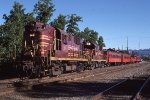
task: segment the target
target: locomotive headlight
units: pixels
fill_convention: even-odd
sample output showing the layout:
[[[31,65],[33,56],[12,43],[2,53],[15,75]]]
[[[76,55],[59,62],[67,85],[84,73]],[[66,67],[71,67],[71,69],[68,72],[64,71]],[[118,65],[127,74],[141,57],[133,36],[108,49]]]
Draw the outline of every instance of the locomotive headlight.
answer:
[[[87,42],[87,45],[91,45],[91,43],[89,42]]]
[[[30,34],[30,37],[34,37],[36,35],[34,34]]]

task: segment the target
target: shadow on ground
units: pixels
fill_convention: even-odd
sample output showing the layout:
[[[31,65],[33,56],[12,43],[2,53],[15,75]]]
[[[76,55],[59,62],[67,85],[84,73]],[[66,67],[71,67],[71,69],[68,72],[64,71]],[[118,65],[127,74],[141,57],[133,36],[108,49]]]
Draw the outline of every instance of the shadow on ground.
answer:
[[[56,82],[32,86],[30,89],[20,89],[20,87],[17,91],[21,93],[23,94],[21,95],[27,96],[33,98],[47,98],[64,97],[80,97],[85,96],[89,97],[93,96],[97,94],[114,85],[119,80],[115,80],[110,83],[94,82]],[[131,95],[131,96],[135,95],[136,91],[138,91],[143,82],[143,80],[135,79],[130,79],[122,85],[117,87],[118,88],[112,89],[111,94],[112,95],[116,95],[118,97],[127,95]]]
[[[32,88],[28,90],[25,90],[21,91],[20,89],[17,91],[23,93],[23,95],[28,96],[32,98],[45,98],[62,97],[76,97],[87,96],[91,96],[95,95],[109,87],[115,84],[116,83],[107,83],[91,82],[86,82],[88,83],[80,82],[70,82],[66,83],[58,82],[53,82],[55,83],[50,83],[39,85],[32,86]]]
[[[16,78],[17,76],[17,72],[15,67],[13,63],[1,63],[0,61],[0,80],[9,79]]]

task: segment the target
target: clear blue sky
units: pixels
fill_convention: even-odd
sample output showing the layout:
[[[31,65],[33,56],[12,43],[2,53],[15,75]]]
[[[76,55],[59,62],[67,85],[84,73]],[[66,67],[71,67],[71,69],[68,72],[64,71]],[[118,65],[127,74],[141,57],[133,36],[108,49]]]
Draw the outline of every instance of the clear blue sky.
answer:
[[[139,49],[139,40],[140,42],[140,47],[141,49],[150,48],[150,0],[53,0],[53,2],[55,6],[56,11],[55,11],[52,19],[57,17],[60,13],[65,15],[74,13],[78,15],[83,17],[83,22],[79,24],[80,30],[82,30],[86,27],[93,29],[99,33],[99,35],[103,36],[104,40],[106,44],[106,48],[122,48],[122,44],[125,50],[126,46],[126,41],[128,36],[129,42],[129,49]],[[3,24],[4,20],[2,19],[2,15],[6,13],[7,14],[9,14],[9,12],[12,7],[13,3],[15,0],[0,0],[0,24]],[[17,1],[24,5],[24,8],[26,8],[26,12],[31,12],[35,3],[38,1],[36,0],[16,0]]]

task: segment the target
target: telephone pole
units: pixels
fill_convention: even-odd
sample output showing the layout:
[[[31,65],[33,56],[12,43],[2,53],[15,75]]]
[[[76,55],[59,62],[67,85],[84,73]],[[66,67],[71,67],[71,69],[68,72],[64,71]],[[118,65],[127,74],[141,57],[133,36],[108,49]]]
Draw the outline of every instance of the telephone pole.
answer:
[[[138,43],[139,49],[140,51],[140,39],[139,41],[139,45]]]
[[[139,49],[138,47],[139,51],[138,49],[138,54],[140,57],[140,39],[139,41],[139,45],[138,43]]]
[[[127,38],[127,53],[128,51],[128,36]]]

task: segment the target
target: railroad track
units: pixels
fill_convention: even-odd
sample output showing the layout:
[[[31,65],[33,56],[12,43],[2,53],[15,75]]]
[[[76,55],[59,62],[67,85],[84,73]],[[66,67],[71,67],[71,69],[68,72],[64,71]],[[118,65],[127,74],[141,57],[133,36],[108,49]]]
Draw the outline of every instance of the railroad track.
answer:
[[[132,79],[133,78],[131,78],[123,80],[119,82],[107,89],[96,95],[91,98],[93,100],[147,100],[150,96],[150,76],[145,76],[143,77],[144,76]]]
[[[117,69],[116,71],[116,69],[110,70],[105,70],[104,72],[100,73],[98,72],[100,71],[95,71],[93,74],[92,71],[89,71],[81,73],[73,73],[65,74],[61,76],[55,77],[50,78],[46,77],[42,79],[32,79],[18,80],[18,81],[13,83],[9,83],[8,87],[3,89],[1,89],[0,93],[0,95],[4,95],[2,94],[9,92],[7,93],[14,92],[16,90],[16,86],[18,87],[22,86],[26,86],[31,87],[34,85],[42,84],[46,83],[61,82],[68,82],[80,80],[86,78],[93,77],[99,75],[103,75],[108,74],[112,73],[111,74],[116,72],[119,71],[127,69],[129,69],[137,67],[137,65],[132,65],[134,66],[126,66],[122,68],[122,67]],[[7,91],[5,92],[1,92],[2,91]],[[139,65],[138,67],[140,67]]]
[[[135,100],[148,100],[145,98],[150,98],[150,75],[143,84],[139,90],[136,94],[134,98],[132,99]]]
[[[137,67],[136,64],[135,66],[131,66],[127,67],[129,66],[119,68],[117,69],[110,70],[106,70],[103,72],[99,73],[99,71],[95,71],[93,74],[92,70],[89,70],[85,72],[81,73],[73,73],[75,74],[71,73],[64,75],[62,73],[62,76],[54,77],[49,77],[51,78],[47,77],[46,77],[42,79],[30,79],[24,80],[24,83],[27,83],[29,85],[35,85],[47,83],[54,82],[68,82],[75,81],[83,79],[92,77],[97,76],[101,75],[100,76],[107,74],[108,74],[112,73],[111,74],[115,73],[119,71],[127,70]],[[139,65],[138,67],[140,67]]]

